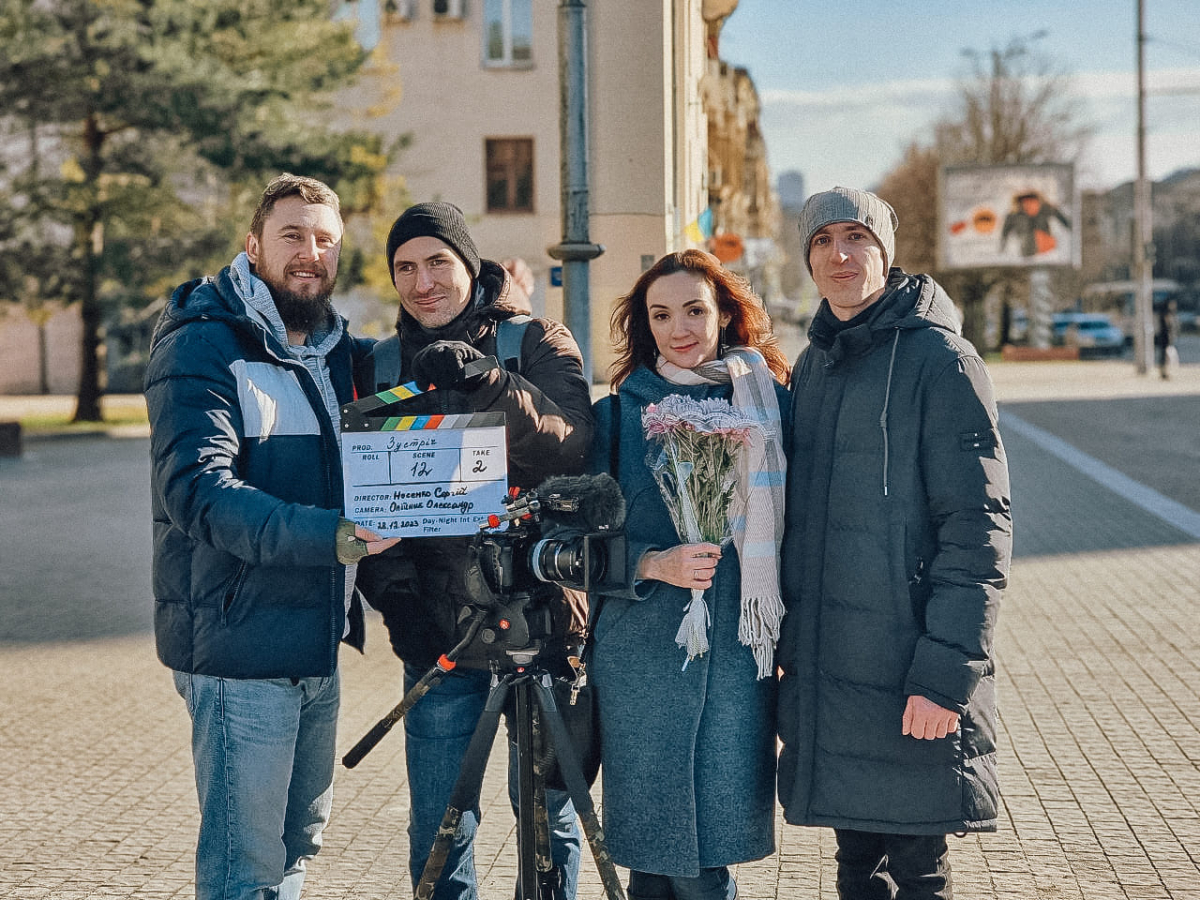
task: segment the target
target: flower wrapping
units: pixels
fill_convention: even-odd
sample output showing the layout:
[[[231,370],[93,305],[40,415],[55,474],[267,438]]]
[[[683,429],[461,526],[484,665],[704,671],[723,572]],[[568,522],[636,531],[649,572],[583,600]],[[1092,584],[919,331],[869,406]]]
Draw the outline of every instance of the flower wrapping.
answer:
[[[722,545],[731,539],[738,457],[744,450],[754,429],[762,429],[759,421],[736,410],[728,401],[719,399],[697,400],[673,393],[644,409],[642,416],[643,430],[651,446],[647,462],[660,489],[680,540],[686,543],[707,542]],[[708,651],[709,614],[703,590],[694,588],[675,640],[687,652],[684,665]]]

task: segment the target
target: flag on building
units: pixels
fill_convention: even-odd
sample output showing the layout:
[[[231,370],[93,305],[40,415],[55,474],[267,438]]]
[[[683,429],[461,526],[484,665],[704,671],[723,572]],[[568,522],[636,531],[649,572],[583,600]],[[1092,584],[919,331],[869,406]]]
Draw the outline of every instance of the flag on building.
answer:
[[[713,233],[713,215],[710,208],[706,208],[694,221],[687,226],[684,233],[686,238],[693,243],[704,243]]]

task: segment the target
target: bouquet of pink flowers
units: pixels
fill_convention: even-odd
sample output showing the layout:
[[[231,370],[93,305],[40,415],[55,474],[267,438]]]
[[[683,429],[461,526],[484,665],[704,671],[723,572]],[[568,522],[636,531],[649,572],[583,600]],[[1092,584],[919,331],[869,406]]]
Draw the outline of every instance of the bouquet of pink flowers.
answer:
[[[658,484],[680,539],[687,543],[707,542],[722,545],[732,537],[731,518],[736,490],[737,456],[748,442],[751,431],[763,427],[757,420],[738,411],[726,400],[713,399],[699,400],[673,394],[645,408],[642,416],[643,428],[652,446],[647,462]],[[694,588],[675,642],[688,653],[684,664],[708,651],[707,631],[709,618],[703,590]]]

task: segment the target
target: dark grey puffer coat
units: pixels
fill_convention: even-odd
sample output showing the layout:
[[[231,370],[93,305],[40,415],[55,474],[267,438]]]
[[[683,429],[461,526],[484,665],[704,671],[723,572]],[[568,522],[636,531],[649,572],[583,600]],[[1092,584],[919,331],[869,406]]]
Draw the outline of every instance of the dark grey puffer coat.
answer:
[[[928,834],[995,830],[998,798],[995,758],[994,626],[1012,552],[1008,474],[990,378],[977,352],[959,333],[958,317],[947,295],[933,280],[892,269],[885,294],[856,326],[838,331],[824,303],[793,375],[792,438],[782,570],[787,613],[777,657],[781,663],[779,796],[788,822],[891,833]],[[906,697],[920,694],[961,714],[960,732],[940,740],[918,740],[901,734]]]

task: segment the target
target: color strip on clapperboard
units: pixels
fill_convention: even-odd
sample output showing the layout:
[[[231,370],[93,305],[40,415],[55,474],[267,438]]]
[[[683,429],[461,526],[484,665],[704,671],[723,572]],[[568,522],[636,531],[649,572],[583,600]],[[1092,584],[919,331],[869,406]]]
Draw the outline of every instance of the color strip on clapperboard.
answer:
[[[466,414],[437,414],[388,417],[381,422],[378,431],[409,431],[445,428],[458,428],[492,426],[502,426],[504,422],[504,414],[499,412],[486,412]],[[414,381],[388,390],[376,393],[374,398],[379,404],[359,404],[364,413],[374,409],[379,409],[424,393]]]

